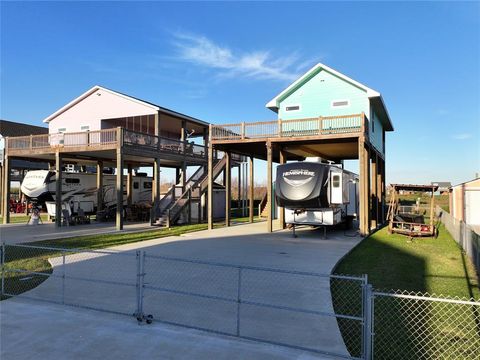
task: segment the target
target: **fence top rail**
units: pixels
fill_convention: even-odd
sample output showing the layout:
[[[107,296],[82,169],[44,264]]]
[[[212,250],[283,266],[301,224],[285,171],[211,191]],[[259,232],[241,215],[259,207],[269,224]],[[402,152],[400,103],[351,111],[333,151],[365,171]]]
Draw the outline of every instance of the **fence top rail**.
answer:
[[[218,262],[201,260],[195,259],[188,259],[168,256],[156,255],[148,255],[147,253],[146,257],[149,258],[165,260],[170,261],[174,261],[213,266],[222,267],[234,268],[244,270],[252,270],[274,272],[296,275],[300,275],[320,277],[331,278],[359,281],[363,282],[366,281],[366,276],[360,276],[338,275],[313,272],[291,270],[271,268],[264,267],[252,266],[233,264],[222,263]]]
[[[23,244],[14,244],[2,243],[2,246],[25,248],[35,249],[40,250],[48,250],[61,252],[78,253],[93,253],[111,255],[132,256],[136,256],[137,254],[132,252],[133,250],[121,252],[122,251],[106,250],[87,249],[69,248],[64,248],[48,246],[39,246]]]
[[[473,299],[469,300],[459,300],[446,298],[442,298],[430,296],[409,295],[403,294],[399,294],[384,292],[374,291],[373,294],[375,296],[382,296],[386,297],[399,298],[415,300],[433,301],[447,303],[467,305],[480,306],[480,302]]]

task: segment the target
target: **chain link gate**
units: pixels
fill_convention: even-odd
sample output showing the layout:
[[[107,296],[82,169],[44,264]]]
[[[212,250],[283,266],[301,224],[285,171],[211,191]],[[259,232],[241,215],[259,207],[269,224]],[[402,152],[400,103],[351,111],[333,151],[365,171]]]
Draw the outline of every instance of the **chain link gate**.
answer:
[[[364,359],[369,357],[369,349],[364,343],[371,332],[364,330],[368,328],[369,312],[365,310],[368,291],[366,277],[346,276],[248,266],[238,266],[214,262],[144,254],[140,281],[144,290],[139,291],[141,308],[138,314],[140,319],[152,317],[157,321],[232,336],[350,359]],[[346,345],[338,327],[348,330]],[[338,304],[333,304],[330,289],[336,292]]]
[[[144,251],[117,252],[104,250],[81,250],[25,245],[1,245],[1,298],[12,296],[134,316],[140,321],[157,321],[345,358],[364,359],[413,359],[445,358],[480,359],[480,301],[440,297],[423,294],[373,291],[366,277],[321,274],[309,272],[234,265],[205,261],[150,255]]]

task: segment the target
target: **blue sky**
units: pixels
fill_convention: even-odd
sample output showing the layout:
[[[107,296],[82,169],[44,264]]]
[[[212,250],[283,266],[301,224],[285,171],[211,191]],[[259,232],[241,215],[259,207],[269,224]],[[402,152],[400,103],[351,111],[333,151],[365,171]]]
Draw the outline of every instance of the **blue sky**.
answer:
[[[480,6],[478,2],[399,3],[385,2],[294,2],[248,2],[181,3],[141,2],[1,2],[1,118],[35,124],[95,84],[102,85],[214,123],[272,120],[277,115],[265,108],[266,102],[286,87],[293,80],[317,62],[322,62],[382,93],[396,130],[387,136],[387,181],[417,183],[436,181],[451,181],[455,183],[472,179],[480,169]],[[257,172],[259,179],[265,175],[260,162]]]

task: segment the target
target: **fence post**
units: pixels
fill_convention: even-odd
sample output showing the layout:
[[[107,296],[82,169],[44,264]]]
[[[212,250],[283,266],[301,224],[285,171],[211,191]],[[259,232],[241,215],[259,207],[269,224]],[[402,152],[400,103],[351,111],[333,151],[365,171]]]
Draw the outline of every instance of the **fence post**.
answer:
[[[241,297],[241,292],[242,272],[242,267],[239,267],[238,270],[238,277],[237,296],[237,323],[236,336],[240,336],[240,317]]]
[[[363,359],[368,360],[373,359],[373,353],[372,349],[373,339],[373,321],[374,317],[373,308],[373,294],[372,285],[367,283],[363,285],[364,291],[363,290],[364,298],[364,305],[363,318],[364,316],[363,325],[363,337],[362,341],[363,355]]]
[[[66,261],[65,256],[65,251],[62,251],[62,304],[65,304],[65,282],[66,274],[65,265]]]
[[[141,294],[140,290],[141,282],[140,277],[141,279],[141,251],[137,250],[136,253],[136,293],[137,307],[134,316],[138,318],[141,317],[141,305],[140,300]]]
[[[1,249],[1,290],[1,295],[3,296],[5,293],[4,285],[5,277],[5,242],[2,242]]]

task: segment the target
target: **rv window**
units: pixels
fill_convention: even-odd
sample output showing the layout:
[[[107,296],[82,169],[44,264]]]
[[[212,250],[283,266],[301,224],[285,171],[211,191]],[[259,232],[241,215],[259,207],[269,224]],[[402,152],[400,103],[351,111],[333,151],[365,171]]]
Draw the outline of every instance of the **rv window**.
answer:
[[[81,130],[84,131],[89,130],[89,126],[81,126]]]
[[[58,131],[58,133],[62,133],[66,132],[66,128],[59,128]]]
[[[138,182],[134,182],[133,184],[133,188],[135,189],[139,189],[139,183]]]
[[[66,178],[65,181],[67,183],[74,184],[78,184],[80,183],[80,179],[78,178]]]
[[[143,184],[143,188],[146,189],[151,189],[152,187],[152,182],[144,182]]]
[[[334,175],[332,180],[332,184],[334,188],[336,188],[340,187],[340,176],[338,175]]]

